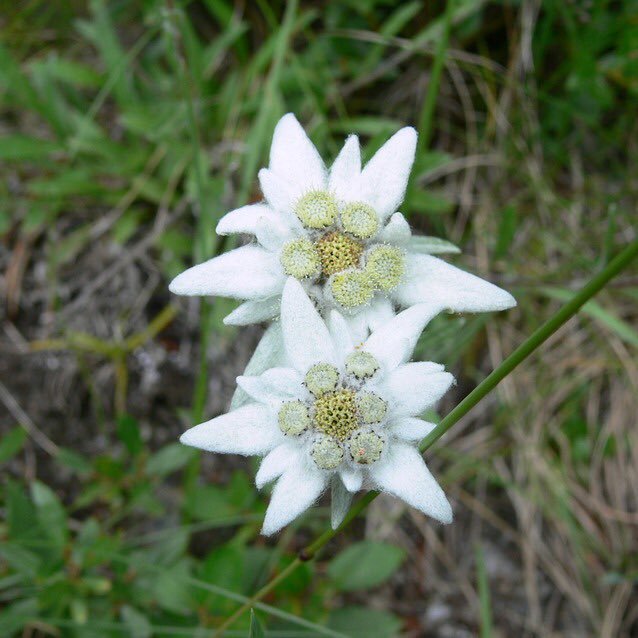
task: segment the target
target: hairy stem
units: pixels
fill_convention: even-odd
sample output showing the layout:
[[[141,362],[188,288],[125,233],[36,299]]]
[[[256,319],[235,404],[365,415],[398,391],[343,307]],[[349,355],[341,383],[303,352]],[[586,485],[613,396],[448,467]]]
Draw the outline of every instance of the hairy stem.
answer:
[[[419,448],[422,453],[429,448],[474,407],[521,363],[535,351],[553,334],[578,312],[586,302],[604,288],[606,284],[628,266],[632,260],[638,256],[638,239],[632,242],[613,259],[550,318],[531,335],[447,415],[435,429],[421,442]],[[220,637],[232,623],[266,595],[279,583],[298,568],[305,561],[312,560],[327,543],[344,529],[378,496],[379,492],[371,491],[355,502],[339,527],[334,530],[330,529],[324,532],[299,552],[298,556],[288,566],[244,604],[217,629],[214,637]]]

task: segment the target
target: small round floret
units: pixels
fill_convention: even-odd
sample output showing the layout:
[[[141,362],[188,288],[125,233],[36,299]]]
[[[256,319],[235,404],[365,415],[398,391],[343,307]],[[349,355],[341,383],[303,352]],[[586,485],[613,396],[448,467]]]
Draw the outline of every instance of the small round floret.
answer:
[[[280,430],[287,435],[298,436],[308,429],[311,424],[311,419],[306,406],[300,400],[294,400],[283,404],[278,413],[278,422]]]
[[[379,225],[378,217],[374,209],[370,206],[362,202],[356,202],[348,205],[341,211],[341,219],[342,225],[345,231],[361,239],[369,239],[377,232]]]
[[[368,424],[379,423],[385,418],[387,411],[387,403],[379,396],[371,392],[360,392],[356,398],[357,407],[360,417],[363,422]]]
[[[404,256],[402,251],[394,246],[380,245],[375,247],[367,253],[365,270],[372,284],[376,288],[387,292],[399,284],[405,270]]]
[[[310,454],[315,463],[320,469],[331,470],[339,466],[343,459],[344,453],[342,446],[336,440],[329,437],[321,437],[313,443]]]
[[[324,229],[333,224],[337,217],[338,213],[338,207],[336,201],[330,193],[323,191],[311,191],[302,196],[298,201],[295,207],[295,213],[305,227],[316,230]]]
[[[345,272],[339,273],[334,276],[330,283],[330,288],[333,296],[336,302],[346,309],[352,309],[370,302],[373,296],[374,291],[372,283],[366,272],[359,270],[351,270]]]
[[[353,435],[348,443],[348,447],[352,460],[357,463],[366,465],[376,462],[381,456],[384,446],[384,441],[380,435],[370,431],[361,431]]]
[[[304,382],[309,391],[315,396],[318,397],[324,394],[335,390],[339,379],[339,371],[333,366],[326,363],[319,363],[311,367],[306,374]]]
[[[281,263],[286,274],[299,279],[315,277],[320,274],[321,266],[320,257],[314,245],[309,239],[303,238],[291,241],[284,245],[280,258]]]
[[[357,350],[348,355],[345,360],[345,369],[347,373],[352,375],[358,379],[371,378],[379,368],[379,363],[373,355],[364,351]]]

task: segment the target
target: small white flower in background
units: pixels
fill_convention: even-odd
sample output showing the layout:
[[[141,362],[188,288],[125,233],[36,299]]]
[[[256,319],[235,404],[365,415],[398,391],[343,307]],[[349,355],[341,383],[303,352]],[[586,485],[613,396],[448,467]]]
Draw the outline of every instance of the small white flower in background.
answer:
[[[444,493],[428,470],[416,446],[435,426],[416,417],[437,402],[453,383],[453,377],[440,365],[429,362],[408,362],[422,330],[439,309],[425,304],[416,305],[392,318],[360,344],[353,340],[351,328],[340,313],[332,311],[327,321],[322,318],[298,281],[290,276],[284,286],[281,307],[281,325],[288,367],[271,368],[259,376],[239,376],[238,382],[251,399],[247,405],[192,428],[181,436],[182,443],[213,452],[264,456],[256,478],[258,488],[277,479],[262,530],[266,536],[276,532],[310,507],[329,485],[332,492],[332,524],[335,528],[345,516],[353,494],[361,489],[378,489],[395,495],[414,507],[444,523],[452,522],[452,511]]]
[[[189,269],[175,278],[169,287],[173,293],[188,295],[218,295],[247,300],[224,319],[227,324],[242,325],[273,319],[279,315],[282,290],[287,277],[291,276],[300,281],[326,319],[333,308],[344,315],[357,339],[364,339],[368,333],[390,319],[398,309],[425,303],[440,311],[471,312],[502,310],[516,305],[513,297],[505,291],[426,253],[457,251],[448,243],[430,238],[413,237],[406,219],[397,209],[403,199],[415,153],[417,133],[412,127],[403,128],[390,138],[362,169],[358,137],[350,136],[329,171],[293,114],[287,114],[277,123],[272,142],[269,168],[260,170],[259,179],[266,202],[242,207],[225,215],[216,227],[219,234],[246,233],[254,235],[257,242],[236,249]]]

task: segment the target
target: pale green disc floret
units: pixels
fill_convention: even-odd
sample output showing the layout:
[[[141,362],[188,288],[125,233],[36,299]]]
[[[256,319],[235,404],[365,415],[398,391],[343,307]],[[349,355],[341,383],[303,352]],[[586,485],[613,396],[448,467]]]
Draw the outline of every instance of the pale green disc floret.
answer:
[[[360,431],[351,437],[348,443],[349,452],[354,462],[361,464],[370,464],[376,462],[380,457],[382,453],[384,445],[384,441],[378,434],[368,431]]]
[[[284,403],[280,409],[278,415],[278,423],[281,430],[285,435],[297,436],[301,434],[309,428],[311,424],[311,419],[307,407],[300,400],[295,400]]]
[[[339,371],[333,366],[326,363],[319,363],[311,367],[306,374],[304,382],[309,391],[315,396],[318,397],[328,392],[334,391],[337,386],[339,379]]]
[[[352,309],[370,302],[374,293],[372,282],[366,272],[358,270],[350,270],[335,275],[331,281],[330,288],[335,301],[343,307],[347,309]]]
[[[281,263],[285,273],[290,276],[301,279],[319,276],[321,269],[320,256],[312,242],[306,238],[302,238],[291,241],[284,245],[280,258]]]
[[[379,423],[385,418],[387,411],[387,403],[377,395],[371,392],[360,392],[356,398],[357,409],[360,417],[363,422],[368,424]]]
[[[379,245],[371,249],[367,254],[366,261],[365,271],[374,287],[387,292],[399,284],[405,270],[404,256],[402,250],[394,246],[384,245]]]
[[[341,219],[342,225],[345,231],[361,239],[368,239],[377,233],[379,225],[378,217],[374,209],[368,205],[362,202],[355,202],[347,205],[341,212]]]
[[[358,379],[362,379],[372,377],[379,368],[379,363],[373,355],[364,351],[354,351],[345,358],[345,369],[347,373],[352,375]]]
[[[333,224],[337,217],[338,213],[338,207],[334,198],[330,193],[323,191],[311,191],[302,196],[298,201],[295,207],[295,213],[304,226],[308,228],[317,230],[324,229]]]
[[[316,465],[320,468],[326,470],[331,470],[337,468],[343,460],[344,454],[343,448],[336,440],[329,437],[320,437],[312,444],[311,455]]]

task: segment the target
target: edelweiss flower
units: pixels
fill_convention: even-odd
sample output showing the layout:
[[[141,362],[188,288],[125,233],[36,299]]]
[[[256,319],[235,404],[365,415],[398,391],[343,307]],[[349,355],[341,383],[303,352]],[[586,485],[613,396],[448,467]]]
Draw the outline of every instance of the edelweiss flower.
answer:
[[[287,114],[277,123],[272,142],[269,168],[260,170],[259,179],[266,202],[242,207],[225,215],[216,227],[219,234],[246,233],[256,236],[256,243],[240,247],[187,270],[174,279],[170,286],[171,292],[187,295],[218,295],[247,300],[224,319],[227,324],[242,325],[271,319],[279,315],[281,295],[286,278],[290,276],[299,280],[326,318],[334,308],[345,316],[358,340],[395,315],[396,309],[424,303],[441,310],[477,312],[506,309],[516,304],[510,293],[424,252],[434,252],[418,237],[412,237],[407,221],[397,208],[403,199],[415,153],[417,133],[412,127],[403,128],[390,138],[362,170],[358,138],[350,135],[329,172],[314,146],[292,114]]]
[[[452,511],[444,494],[426,466],[415,445],[435,426],[416,417],[436,403],[454,381],[452,375],[443,371],[443,366],[429,362],[408,362],[422,329],[436,312],[426,305],[417,305],[398,314],[359,345],[353,341],[350,328],[342,315],[333,310],[326,324],[300,284],[290,277],[284,286],[281,313],[282,332],[289,367],[272,368],[259,376],[240,376],[237,382],[251,398],[251,403],[188,430],[180,437],[183,443],[213,452],[249,455],[265,455],[256,477],[258,488],[277,478],[262,530],[267,535],[276,532],[306,510],[330,484],[332,491],[332,523],[335,528],[342,520],[350,504],[351,494],[361,489],[379,489],[397,496],[414,507],[444,523],[452,522]]]

